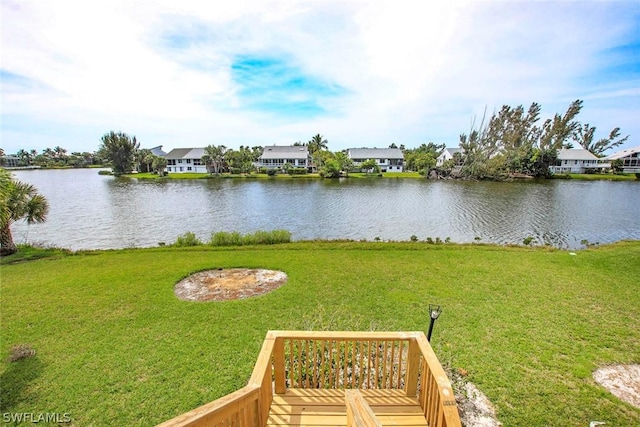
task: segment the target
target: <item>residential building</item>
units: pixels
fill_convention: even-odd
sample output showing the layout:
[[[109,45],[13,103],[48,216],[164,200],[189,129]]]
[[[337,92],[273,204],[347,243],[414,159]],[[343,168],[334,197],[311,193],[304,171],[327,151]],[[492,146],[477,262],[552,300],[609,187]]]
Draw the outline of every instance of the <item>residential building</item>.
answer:
[[[312,165],[311,158],[309,154],[307,146],[278,146],[274,145],[264,147],[263,152],[259,157],[256,165],[258,168],[275,169],[282,169],[286,163],[296,168],[305,168],[309,169]]]
[[[382,149],[374,148],[352,148],[347,150],[347,155],[353,162],[357,168],[361,163],[371,159],[375,160],[381,171],[382,172],[403,172],[404,156],[402,150],[395,148],[386,148]]]
[[[605,158],[606,161],[622,160],[623,164],[623,173],[640,173],[640,146],[622,150],[615,153]]]
[[[170,173],[207,173],[206,165],[201,160],[204,155],[204,148],[178,148],[170,151],[165,157],[167,160],[167,164],[166,171]]]
[[[7,155],[0,157],[0,167],[13,168],[19,167],[21,159],[18,157],[14,155]]]
[[[558,152],[557,160],[555,165],[550,167],[550,171],[553,173],[585,173],[589,169],[599,169],[609,167],[609,165],[601,163],[599,158],[587,150],[583,149],[560,149]]]
[[[455,153],[459,153],[462,154],[462,149],[460,148],[445,148],[441,154],[437,157],[436,162],[436,166],[438,167],[442,167],[446,161],[453,159]]]

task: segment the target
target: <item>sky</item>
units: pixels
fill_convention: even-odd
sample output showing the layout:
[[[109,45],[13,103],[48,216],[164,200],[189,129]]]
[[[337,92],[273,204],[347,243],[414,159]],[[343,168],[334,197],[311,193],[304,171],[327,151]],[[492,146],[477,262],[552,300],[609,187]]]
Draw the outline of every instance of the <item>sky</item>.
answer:
[[[332,152],[355,147],[387,147],[393,143],[412,148],[431,141],[457,147],[460,135],[504,105],[528,107],[533,101],[542,105],[542,118],[564,113],[571,102],[579,98],[585,102],[579,120],[597,127],[596,138],[606,137],[615,126],[630,137],[622,148],[640,146],[640,1],[417,1],[403,0],[381,1],[125,0],[1,0],[1,42],[0,47],[1,145],[6,153],[59,146],[71,152],[98,151],[101,136],[113,129],[136,137],[144,149],[162,145],[164,150],[222,144],[235,150],[240,146],[290,145],[321,133]]]

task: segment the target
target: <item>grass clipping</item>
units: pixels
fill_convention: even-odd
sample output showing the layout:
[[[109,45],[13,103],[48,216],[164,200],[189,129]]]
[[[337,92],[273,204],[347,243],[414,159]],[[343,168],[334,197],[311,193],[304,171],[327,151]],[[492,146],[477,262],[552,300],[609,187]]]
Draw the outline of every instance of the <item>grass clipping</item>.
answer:
[[[287,282],[287,276],[284,272],[271,270],[235,268],[237,269],[221,269],[204,271],[190,275],[176,284],[174,291],[176,296],[180,299],[188,301],[223,301],[247,298],[264,294],[273,291]]]

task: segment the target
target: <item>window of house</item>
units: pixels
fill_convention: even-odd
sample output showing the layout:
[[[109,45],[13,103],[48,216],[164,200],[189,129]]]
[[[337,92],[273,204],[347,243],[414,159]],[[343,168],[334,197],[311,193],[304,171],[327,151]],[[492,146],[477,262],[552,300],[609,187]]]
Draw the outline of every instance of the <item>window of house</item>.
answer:
[[[187,171],[192,171],[192,167],[187,167]]]
[[[191,159],[186,159],[186,163],[189,164],[191,164]]]
[[[184,170],[183,167],[178,168],[180,169],[180,173],[181,172]]]
[[[178,159],[178,163],[181,164],[182,163],[182,159]]]

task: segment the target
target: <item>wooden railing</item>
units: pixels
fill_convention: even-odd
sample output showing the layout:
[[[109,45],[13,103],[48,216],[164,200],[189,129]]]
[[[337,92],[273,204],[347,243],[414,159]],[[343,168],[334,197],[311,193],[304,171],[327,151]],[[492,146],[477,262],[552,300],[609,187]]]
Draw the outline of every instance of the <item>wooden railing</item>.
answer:
[[[428,424],[432,427],[457,427],[461,425],[453,392],[447,377],[425,336],[422,332],[325,332],[303,331],[268,331],[252,375],[247,386],[236,392],[161,424],[162,427],[205,426],[265,426],[274,393],[283,395],[287,388],[366,389],[401,389],[408,396],[417,396]]]

